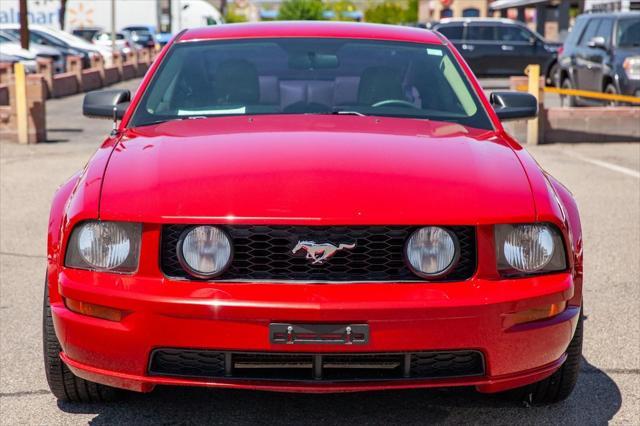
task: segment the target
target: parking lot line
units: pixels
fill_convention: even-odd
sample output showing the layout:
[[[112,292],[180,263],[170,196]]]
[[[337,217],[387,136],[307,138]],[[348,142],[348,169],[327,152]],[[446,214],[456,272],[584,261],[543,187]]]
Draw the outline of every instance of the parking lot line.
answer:
[[[585,162],[605,168],[614,171],[633,177],[640,180],[640,172],[633,169],[628,168],[604,161],[595,159],[588,157],[569,151],[563,150],[562,152],[570,156],[581,160]]]

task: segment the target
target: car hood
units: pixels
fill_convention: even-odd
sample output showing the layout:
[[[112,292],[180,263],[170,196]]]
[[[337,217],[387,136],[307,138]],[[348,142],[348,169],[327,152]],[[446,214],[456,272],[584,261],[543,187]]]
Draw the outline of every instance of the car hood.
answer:
[[[276,116],[233,117],[175,121],[127,130],[112,155],[105,172],[100,204],[100,216],[104,219],[172,223],[198,222],[227,223],[384,224],[473,224],[535,220],[535,210],[528,180],[515,153],[491,131],[470,129],[457,124],[420,120],[347,116]]]
[[[14,43],[10,43],[4,42],[6,43],[2,43],[2,53],[8,55],[15,56],[22,59],[28,60],[32,60],[36,59],[36,56],[28,50],[22,48],[19,44]]]

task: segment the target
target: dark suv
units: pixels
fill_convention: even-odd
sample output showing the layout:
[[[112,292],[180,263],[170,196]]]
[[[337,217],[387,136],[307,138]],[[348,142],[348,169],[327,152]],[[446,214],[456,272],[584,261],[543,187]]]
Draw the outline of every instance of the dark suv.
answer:
[[[521,75],[528,64],[537,64],[541,66],[541,75],[547,76],[547,84],[554,84],[557,61],[557,54],[560,44],[548,43],[537,33],[532,31],[523,24],[519,22],[507,19],[476,19],[465,18],[461,19],[445,19],[436,24],[432,28],[440,32],[456,46],[475,74],[479,76],[498,76]]]
[[[596,13],[580,15],[566,41],[559,57],[559,78],[562,87],[635,96],[640,96],[640,12],[628,12],[624,13]],[[569,104],[573,106],[580,104],[596,104],[597,101],[574,97],[570,97]]]

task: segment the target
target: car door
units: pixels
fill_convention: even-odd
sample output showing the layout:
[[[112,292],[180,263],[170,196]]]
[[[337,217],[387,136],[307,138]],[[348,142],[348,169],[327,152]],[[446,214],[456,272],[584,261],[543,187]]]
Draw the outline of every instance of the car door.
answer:
[[[583,73],[583,80],[581,84],[586,90],[599,91],[603,91],[603,83],[606,72],[607,60],[611,47],[612,32],[614,22],[613,18],[602,18],[594,36],[587,43],[584,55],[587,66]]]
[[[488,23],[480,23],[471,22],[466,27],[464,44],[462,46],[462,50],[467,52],[466,55],[470,58],[469,64],[476,75],[504,75],[504,69],[500,63],[501,49],[496,39],[496,33],[497,25]]]
[[[522,75],[526,67],[530,64],[534,64],[543,65],[536,49],[536,37],[527,29],[518,25],[508,24],[503,24],[497,27],[497,39],[500,49],[500,65],[504,74],[513,75]]]
[[[574,87],[578,89],[587,90],[591,87],[593,87],[592,81],[593,77],[591,70],[594,66],[591,62],[592,57],[591,56],[592,50],[589,46],[589,42],[594,38],[596,34],[601,21],[601,18],[594,18],[588,22],[578,42],[575,53],[574,74]]]

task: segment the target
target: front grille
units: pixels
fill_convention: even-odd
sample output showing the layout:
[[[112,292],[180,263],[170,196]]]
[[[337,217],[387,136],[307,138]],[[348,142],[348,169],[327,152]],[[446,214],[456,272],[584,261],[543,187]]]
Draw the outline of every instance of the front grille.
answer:
[[[482,353],[474,350],[440,351],[408,353],[360,353],[338,354],[288,353],[240,353],[200,350],[163,348],[154,350],[151,355],[148,374],[153,375],[209,379],[214,378],[293,381],[303,381],[320,380],[329,382],[394,380],[405,379],[439,379],[485,375],[484,359]]]
[[[234,252],[231,265],[217,280],[289,280],[314,281],[425,281],[409,271],[404,258],[404,248],[406,240],[417,227],[389,226],[339,226],[317,227],[295,226],[221,226],[231,238]],[[459,241],[460,253],[459,261],[448,275],[432,281],[452,281],[469,279],[476,270],[476,241],[475,228],[468,226],[445,227],[453,232]],[[161,246],[161,266],[164,273],[172,278],[194,279],[180,265],[177,254],[178,241],[183,232],[190,225],[168,225],[163,227]],[[313,266],[302,250],[294,255],[292,251],[298,241],[308,240],[320,243],[356,243],[355,249],[339,251],[325,263]]]

